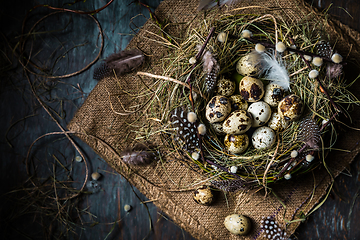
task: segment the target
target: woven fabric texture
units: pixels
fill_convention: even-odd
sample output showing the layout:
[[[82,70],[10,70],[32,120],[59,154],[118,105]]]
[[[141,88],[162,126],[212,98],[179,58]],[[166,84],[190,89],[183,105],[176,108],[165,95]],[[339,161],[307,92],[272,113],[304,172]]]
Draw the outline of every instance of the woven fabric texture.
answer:
[[[265,199],[263,191],[247,190],[225,195],[220,193],[214,205],[208,206],[202,206],[195,203],[192,198],[192,190],[185,187],[192,183],[201,180],[202,176],[178,160],[180,156],[173,154],[169,154],[163,163],[155,162],[147,166],[135,167],[129,166],[123,163],[119,155],[137,130],[135,126],[129,125],[139,116],[135,114],[117,114],[116,112],[135,104],[133,100],[141,103],[144,99],[132,99],[124,97],[118,102],[126,89],[137,90],[143,87],[139,77],[134,74],[129,74],[118,79],[112,78],[107,78],[100,81],[94,89],[68,125],[68,130],[80,133],[77,135],[101,156],[118,172],[150,199],[156,199],[154,204],[167,214],[181,227],[199,239],[240,239],[231,234],[225,229],[223,222],[226,216],[233,213],[238,213],[250,217],[253,225],[252,232],[242,239],[262,239],[259,228],[262,217],[273,216],[282,224],[287,220],[295,220],[300,212],[307,213],[319,202],[324,195],[331,182],[331,178],[323,166],[312,173],[274,186],[274,191],[286,206],[286,210],[275,196],[270,193]],[[240,11],[244,13],[266,13],[270,11],[272,15],[282,18],[295,24],[299,18],[310,17],[322,18],[322,15],[299,0],[255,0],[253,1],[242,1],[233,8],[252,6],[259,6],[263,8],[248,8]],[[185,1],[181,0],[166,0],[160,4],[155,13],[159,20],[174,23],[165,30],[180,38],[186,30],[187,24],[174,24],[191,22],[195,19],[204,17],[204,14],[196,11],[198,0]],[[164,56],[168,55],[169,49],[151,40],[155,37],[151,33],[158,31],[150,19],[137,35],[131,41],[128,48],[138,48],[146,54],[146,63],[142,70],[161,75],[163,71],[155,65]],[[352,161],[359,151],[358,143],[360,139],[360,135],[353,131],[347,131],[340,134],[336,147],[350,152],[331,152],[326,160],[329,168],[336,177]],[[327,31],[333,39],[337,39],[337,50],[349,59],[359,53],[360,39],[359,34],[337,21],[327,20]],[[288,235],[292,234],[300,222],[290,224],[286,230]],[[351,113],[353,119],[360,119],[358,108]],[[223,7],[214,16],[226,13],[227,8]],[[357,82],[353,87],[355,93],[359,92],[360,86]],[[360,122],[356,122],[355,127],[359,127]],[[314,185],[316,190],[313,197]]]

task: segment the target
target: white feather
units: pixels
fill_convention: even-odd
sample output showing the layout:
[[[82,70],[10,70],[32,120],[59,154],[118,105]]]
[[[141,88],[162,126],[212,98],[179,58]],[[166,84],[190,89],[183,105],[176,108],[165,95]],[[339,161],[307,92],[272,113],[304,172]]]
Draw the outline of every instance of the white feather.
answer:
[[[281,57],[276,58],[274,54],[274,52],[262,52],[264,53],[260,53],[260,62],[262,70],[261,73],[262,74],[264,79],[268,80],[272,83],[278,84],[286,90],[290,90],[290,78],[289,78],[287,70],[281,58]]]

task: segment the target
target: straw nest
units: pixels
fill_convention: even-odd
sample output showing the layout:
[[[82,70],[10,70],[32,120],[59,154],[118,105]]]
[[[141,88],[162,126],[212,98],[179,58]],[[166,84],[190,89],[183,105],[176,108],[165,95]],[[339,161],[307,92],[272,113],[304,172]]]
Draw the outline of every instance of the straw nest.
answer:
[[[360,103],[349,90],[356,79],[346,80],[342,73],[344,62],[338,54],[335,62],[330,59],[336,52],[336,39],[329,39],[328,35],[321,30],[323,22],[316,22],[305,20],[290,25],[272,15],[234,14],[230,12],[219,17],[193,22],[182,39],[173,38],[164,32],[159,31],[155,41],[171,49],[170,54],[160,60],[160,67],[164,70],[161,75],[139,72],[138,75],[155,79],[154,85],[148,87],[155,89],[156,101],[152,101],[153,109],[146,117],[157,124],[138,134],[138,138],[149,139],[156,135],[161,135],[164,145],[171,151],[177,151],[189,162],[199,167],[201,173],[209,177],[216,175],[218,179],[215,183],[234,180],[239,187],[263,185],[309,171],[324,163],[326,153],[333,148],[337,138],[336,126],[342,116],[351,117],[348,113],[352,105]],[[234,94],[239,94],[239,84],[243,78],[236,70],[236,66],[240,59],[252,52],[256,52],[255,47],[259,43],[271,57],[285,69],[289,79],[290,88],[285,91],[285,96],[294,94],[300,97],[304,107],[301,117],[293,121],[289,121],[285,129],[275,132],[276,142],[266,149],[255,149],[252,142],[253,127],[246,133],[251,141],[245,152],[237,154],[231,152],[224,146],[224,136],[218,134],[205,116],[206,106],[217,90],[208,91],[211,73],[204,68],[204,59],[206,54],[210,54],[220,66],[214,70],[218,80],[229,79],[236,85]],[[196,121],[192,123],[191,128],[206,127],[206,134],[194,133],[197,143],[193,147],[186,137],[173,116],[181,112],[195,112]],[[266,73],[255,76],[266,86],[271,82],[264,77]],[[278,112],[277,107],[271,107],[272,112]],[[307,61],[310,57],[316,60]],[[323,62],[320,66],[316,61]],[[183,119],[188,120],[184,114]],[[277,45],[280,41],[284,44]]]

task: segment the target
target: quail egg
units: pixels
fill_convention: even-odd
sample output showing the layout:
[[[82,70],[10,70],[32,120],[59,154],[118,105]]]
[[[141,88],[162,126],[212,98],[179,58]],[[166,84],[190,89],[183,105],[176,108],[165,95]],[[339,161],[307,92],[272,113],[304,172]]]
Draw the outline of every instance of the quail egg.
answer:
[[[278,112],[281,117],[285,120],[288,121],[294,121],[298,119],[301,115],[303,111],[304,107],[304,105],[300,97],[294,94],[287,96],[280,101],[278,107]]]
[[[248,104],[243,98],[241,95],[233,95],[229,97],[230,103],[231,103],[231,107],[232,111],[239,110],[247,110],[248,108]]]
[[[226,135],[226,134],[223,129],[223,122],[215,122],[217,123],[212,123],[211,125],[214,131],[217,135]]]
[[[245,100],[249,102],[254,102],[258,101],[263,97],[264,93],[264,87],[262,81],[258,79],[251,77],[244,77],[241,81],[239,85],[239,90],[240,94],[243,98]]]
[[[214,96],[209,102],[206,107],[206,111],[205,113],[207,120],[211,123],[220,122],[224,120],[229,114],[231,111],[231,106],[230,102],[227,97],[219,95],[218,96]]]
[[[273,113],[268,123],[268,126],[275,131],[279,132],[283,130],[288,126],[290,122],[289,121],[285,121],[283,118],[282,119],[278,113]]]
[[[252,124],[253,119],[251,114],[244,110],[238,110],[233,112],[225,119],[225,120],[223,124],[223,129],[225,133],[230,134],[242,134],[249,130]]]
[[[212,191],[210,187],[210,186],[203,185],[196,189],[193,194],[193,198],[195,201],[197,203],[201,205],[210,205],[214,200],[214,196]]]
[[[255,149],[261,150],[265,150],[271,148],[275,142],[276,138],[275,132],[270,128],[266,126],[262,126],[264,127],[260,127],[255,130],[252,136],[252,143]]]
[[[249,218],[239,214],[232,214],[230,215],[229,215],[225,218],[224,223],[225,227],[233,234],[238,235],[245,235],[249,233],[251,229],[251,222]]]
[[[267,103],[271,106],[274,107],[276,107],[281,100],[282,100],[285,95],[285,92],[283,88],[279,85],[274,83],[271,83],[267,85],[265,89],[264,100]]]
[[[260,56],[261,55],[256,52],[252,52],[242,57],[238,62],[236,66],[236,69],[239,74],[245,76],[257,76],[261,71]]]
[[[227,150],[231,152],[231,153],[238,154],[245,152],[249,144],[249,137],[245,134],[237,135],[227,134],[224,139],[224,144]]]
[[[217,95],[220,95],[228,97],[232,95],[235,91],[235,82],[232,81],[228,79],[222,79],[218,81],[216,87],[216,91]]]
[[[269,105],[265,102],[263,101],[259,101],[254,103],[253,103],[249,106],[248,111],[248,112],[252,114],[253,120],[252,127],[257,127],[262,126],[266,123],[267,123],[271,116],[271,109]]]

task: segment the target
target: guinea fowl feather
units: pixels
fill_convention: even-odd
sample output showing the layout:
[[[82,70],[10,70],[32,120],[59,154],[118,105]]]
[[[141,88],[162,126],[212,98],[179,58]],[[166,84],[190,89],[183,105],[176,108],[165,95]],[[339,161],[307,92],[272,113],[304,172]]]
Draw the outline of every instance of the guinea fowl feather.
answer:
[[[204,72],[206,73],[205,78],[205,83],[207,92],[211,92],[215,87],[217,82],[217,76],[220,70],[220,66],[219,64],[211,52],[207,50],[203,55],[202,57],[203,67]],[[201,46],[197,46],[198,50],[200,50]]]

